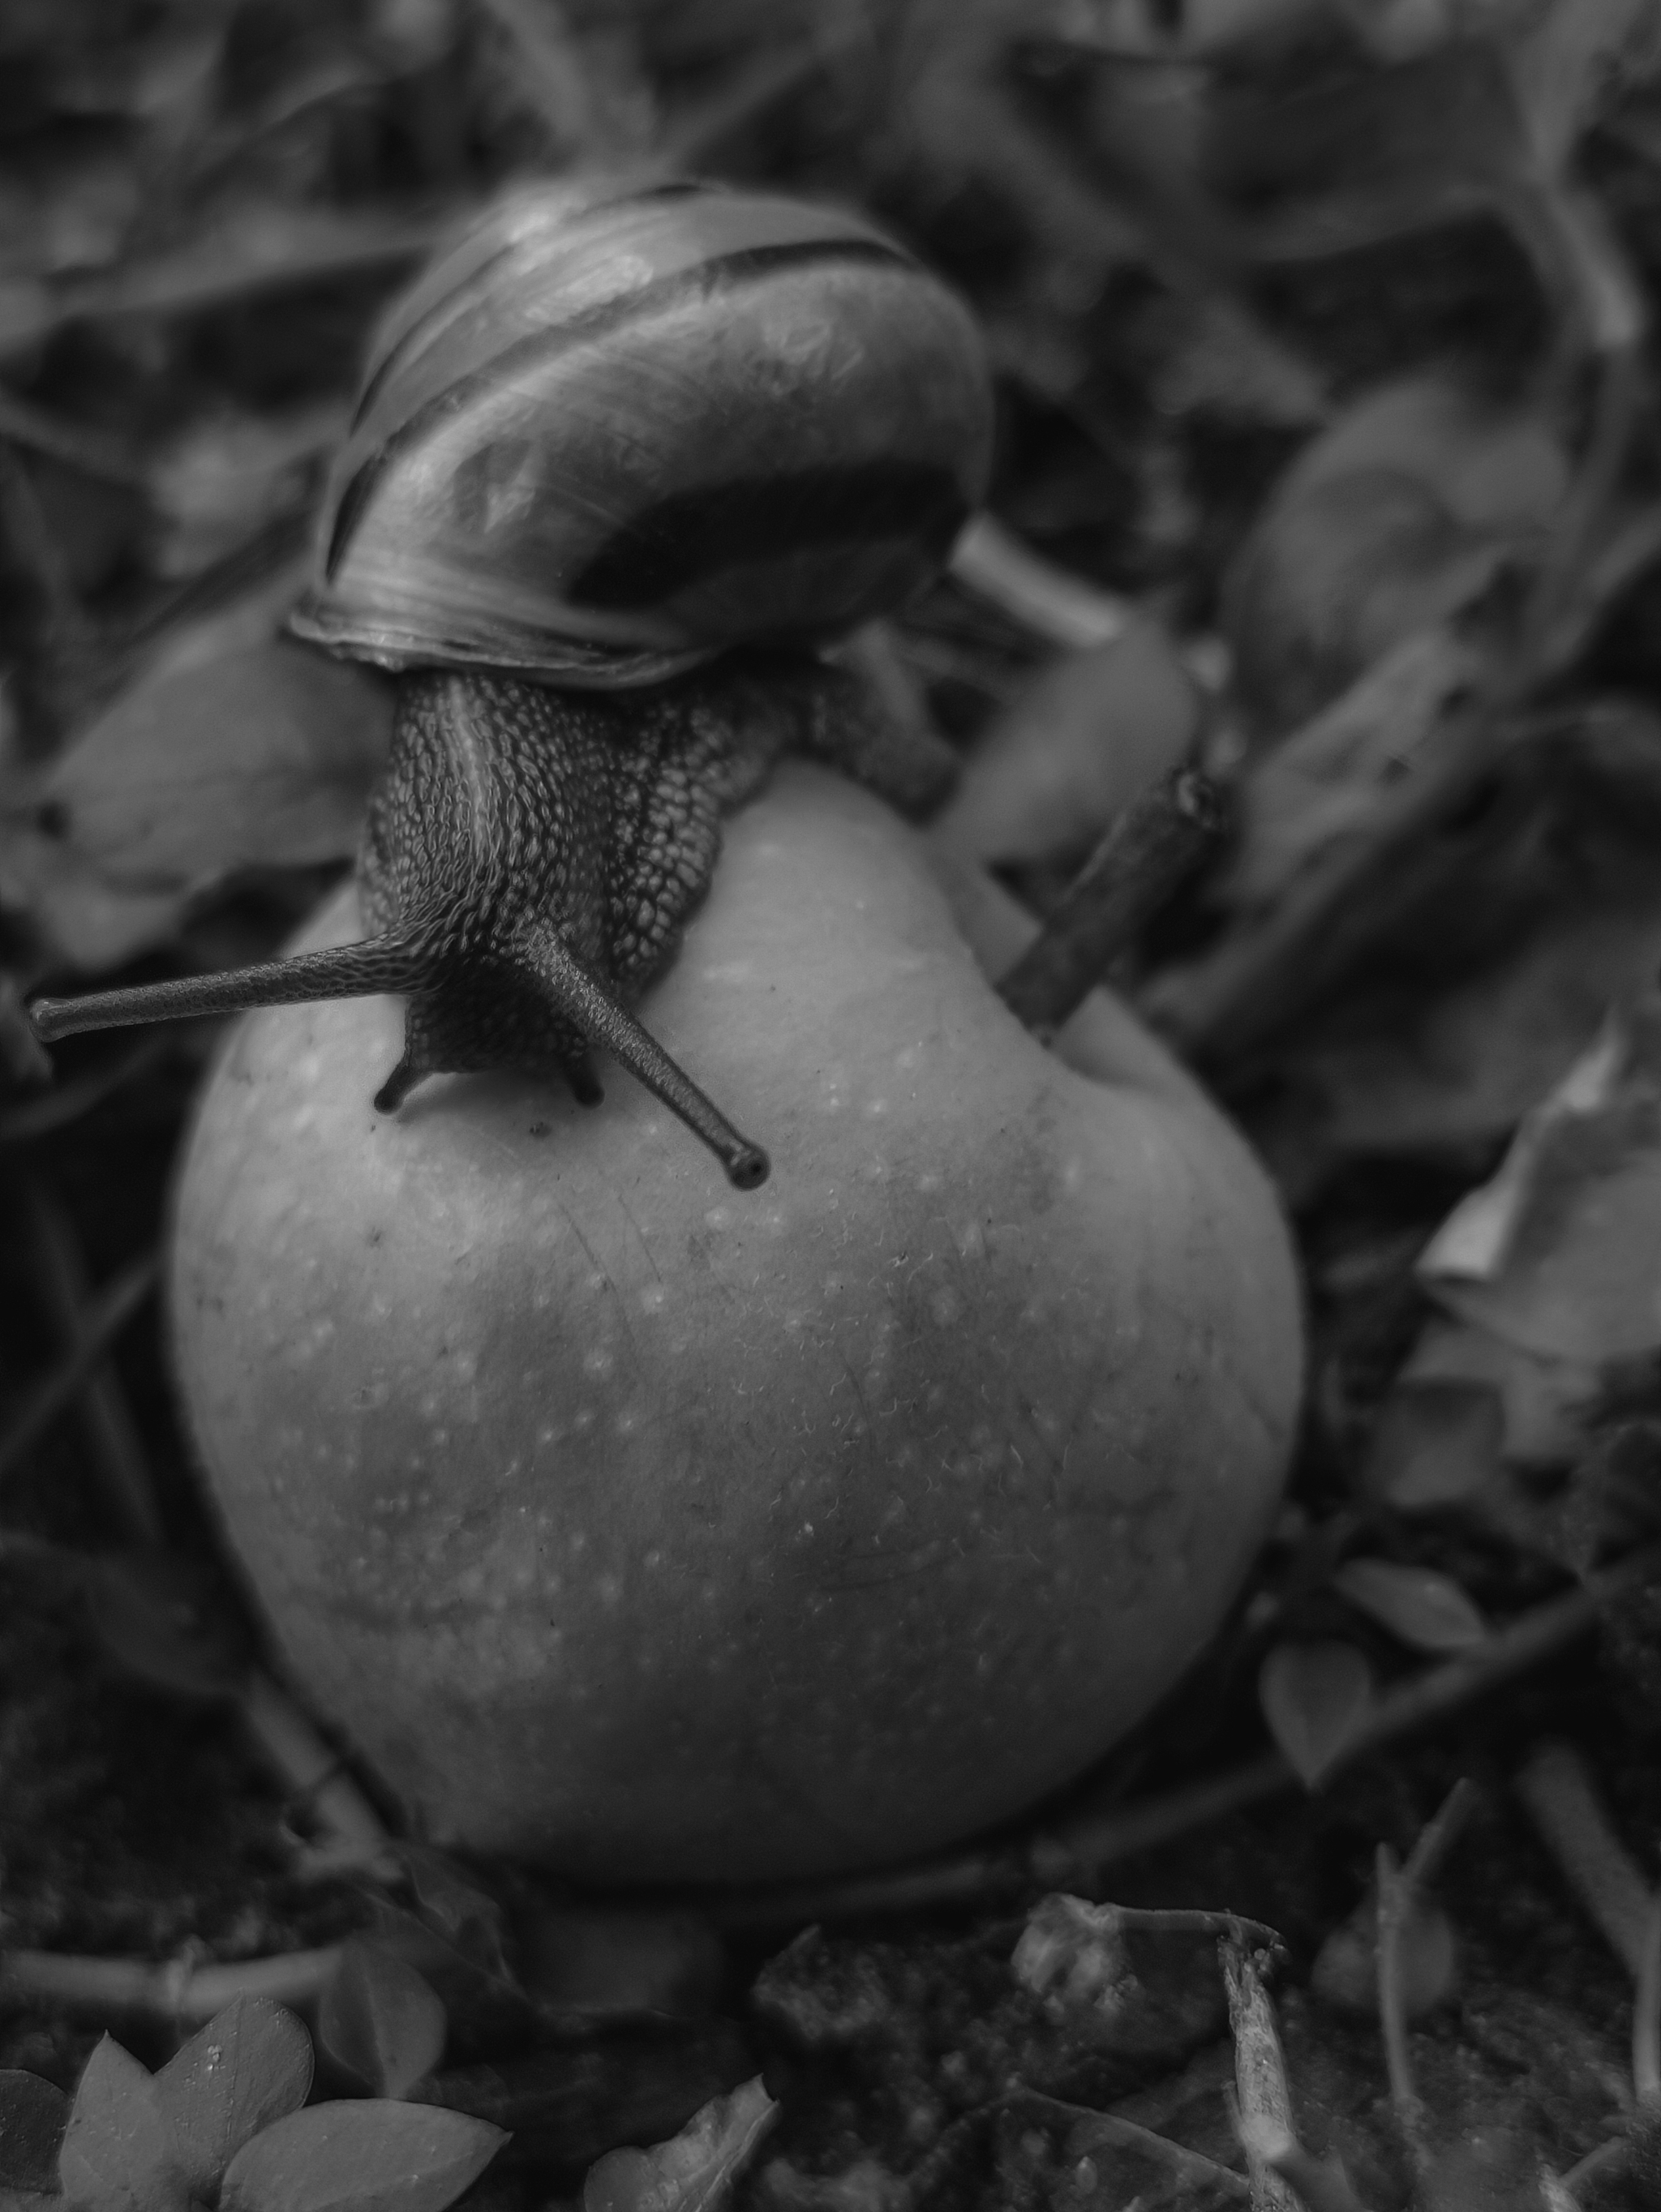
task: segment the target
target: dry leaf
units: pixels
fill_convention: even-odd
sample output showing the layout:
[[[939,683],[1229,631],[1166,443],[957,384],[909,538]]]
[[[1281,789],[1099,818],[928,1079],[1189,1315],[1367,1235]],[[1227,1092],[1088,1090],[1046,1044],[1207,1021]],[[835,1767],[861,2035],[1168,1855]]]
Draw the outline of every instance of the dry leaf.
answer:
[[[625,2148],[608,2153],[589,2170],[582,2193],[582,2212],[715,2212],[727,2202],[733,2185],[780,2111],[757,2077],[703,2107],[675,2137],[648,2150]]]
[[[174,934],[190,903],[234,875],[253,867],[307,865],[346,856],[355,849],[368,791],[384,763],[390,735],[391,690],[371,673],[279,641],[138,680],[32,786],[11,790],[0,813],[0,903],[27,914],[62,963],[88,970],[114,965]]]
[[[1163,628],[1146,617],[1132,616],[1117,638],[1091,651],[1063,656],[1037,673],[975,744],[952,798],[934,824],[935,836],[990,864],[1043,860],[1086,853],[1141,790],[1179,763],[1193,742],[1200,717],[1197,695]]]

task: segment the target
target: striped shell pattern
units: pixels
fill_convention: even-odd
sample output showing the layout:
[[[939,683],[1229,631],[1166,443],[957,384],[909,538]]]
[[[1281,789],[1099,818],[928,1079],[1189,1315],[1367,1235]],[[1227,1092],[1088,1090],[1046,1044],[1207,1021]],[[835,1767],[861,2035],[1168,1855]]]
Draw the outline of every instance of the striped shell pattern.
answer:
[[[552,184],[524,188],[501,201],[410,289],[379,331],[353,428],[332,481],[314,584],[292,622],[301,635],[387,666],[482,665],[568,684],[613,686],[656,682],[739,642],[824,639],[903,604],[939,572],[960,526],[984,494],[992,436],[989,385],[975,323],[957,297],[879,231],[848,214],[777,198],[689,184],[636,189]]]

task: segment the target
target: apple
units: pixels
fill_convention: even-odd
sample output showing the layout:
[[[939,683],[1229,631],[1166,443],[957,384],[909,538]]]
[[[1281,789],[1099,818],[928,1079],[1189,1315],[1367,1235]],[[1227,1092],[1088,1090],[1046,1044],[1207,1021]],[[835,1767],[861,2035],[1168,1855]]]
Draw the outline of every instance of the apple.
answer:
[[[592,1112],[528,1077],[435,1079],[389,1121],[370,1102],[400,1048],[400,1006],[374,999],[262,1012],[232,1031],[202,1099],[178,1188],[169,1290],[179,1382],[214,1499],[291,1675],[401,1799],[419,1833],[605,1881],[763,1880],[825,1874],[919,1854],[1017,1813],[1082,1771],[1151,1709],[1215,1632],[1276,1506],[1299,1393],[1300,1304],[1286,1233],[1267,1182],[1239,1137],[1128,1012],[1097,993],[1047,1050],[995,996],[969,939],[1000,967],[1025,927],[989,883],[841,780],[794,763],[731,823],[712,892],[643,1014],[666,1047],[772,1152],[772,1181],[740,1195],[667,1111],[618,1072]],[[307,931],[307,946],[359,933],[350,893]]]

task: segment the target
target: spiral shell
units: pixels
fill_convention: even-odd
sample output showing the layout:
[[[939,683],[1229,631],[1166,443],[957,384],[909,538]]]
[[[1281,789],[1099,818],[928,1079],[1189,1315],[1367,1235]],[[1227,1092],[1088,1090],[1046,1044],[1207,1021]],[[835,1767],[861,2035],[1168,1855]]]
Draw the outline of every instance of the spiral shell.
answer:
[[[824,639],[904,603],[935,574],[985,488],[991,439],[990,387],[975,323],[958,297],[877,229],[843,211],[705,185],[537,186],[507,196],[416,283],[379,331],[352,430],[332,477],[313,586],[293,621],[301,635],[386,666],[484,665],[561,684],[611,686],[654,682],[740,642]]]

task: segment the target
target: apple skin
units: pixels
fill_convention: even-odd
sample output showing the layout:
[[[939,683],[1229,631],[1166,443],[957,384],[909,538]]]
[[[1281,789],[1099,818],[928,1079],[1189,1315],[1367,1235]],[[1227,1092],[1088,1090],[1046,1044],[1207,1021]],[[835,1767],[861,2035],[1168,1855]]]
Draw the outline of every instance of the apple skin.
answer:
[[[772,1181],[739,1195],[688,1132],[618,1070],[593,1111],[526,1077],[436,1079],[389,1121],[369,1101],[400,1048],[401,1006],[377,999],[262,1012],[232,1031],[203,1098],[177,1189],[170,1289],[179,1379],[213,1497],[291,1675],[402,1800],[418,1833],[609,1882],[753,1881],[826,1874],[918,1854],[1014,1814],[1079,1773],[1151,1709],[1214,1633],[1276,1506],[1300,1389],[1302,1319],[1289,1245],[1268,1183],[1239,1138],[1132,1018],[1098,993],[1048,1051],[996,1000],[917,835],[837,778],[793,763],[732,823],[712,893],[643,1012],[666,1046],[773,1157]],[[964,922],[997,961],[1020,931],[986,882],[947,864]],[[359,933],[349,894],[306,933],[310,945]]]

